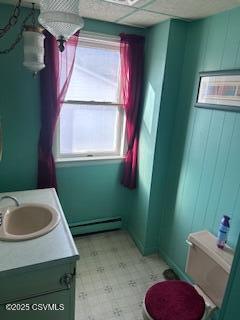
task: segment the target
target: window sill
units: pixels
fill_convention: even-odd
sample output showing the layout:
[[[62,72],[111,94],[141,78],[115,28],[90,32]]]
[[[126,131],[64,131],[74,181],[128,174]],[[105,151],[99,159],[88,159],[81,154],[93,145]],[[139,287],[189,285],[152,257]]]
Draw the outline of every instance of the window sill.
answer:
[[[57,168],[66,167],[71,167],[85,165],[96,165],[116,163],[122,163],[125,157],[123,156],[111,156],[109,157],[91,157],[75,158],[59,159],[55,159],[56,166]]]

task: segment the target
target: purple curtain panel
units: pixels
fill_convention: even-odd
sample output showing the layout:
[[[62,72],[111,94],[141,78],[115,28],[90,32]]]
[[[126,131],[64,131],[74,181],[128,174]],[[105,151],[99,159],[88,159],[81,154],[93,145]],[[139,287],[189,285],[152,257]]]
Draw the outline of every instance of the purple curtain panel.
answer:
[[[53,138],[57,121],[71,77],[75,58],[76,49],[78,41],[78,33],[76,34],[67,41],[63,54],[59,52],[56,40],[50,33],[46,32],[45,47],[45,63],[46,67],[40,72],[40,90],[41,112],[40,110],[41,118],[41,125],[38,149],[38,188],[47,188],[52,187],[57,189],[56,173],[55,168],[55,163],[52,152]]]
[[[130,189],[136,188],[137,182],[138,145],[139,143],[140,101],[143,79],[144,57],[144,46],[145,40],[143,36],[133,35],[128,35],[121,32],[120,39],[121,75],[121,98],[126,114],[126,119],[127,141],[128,147],[124,163],[122,182],[124,186]]]

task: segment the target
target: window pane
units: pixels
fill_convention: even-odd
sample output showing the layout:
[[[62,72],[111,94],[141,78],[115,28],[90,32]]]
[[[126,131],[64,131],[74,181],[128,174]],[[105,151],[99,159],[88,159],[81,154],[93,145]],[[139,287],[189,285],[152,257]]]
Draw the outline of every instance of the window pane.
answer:
[[[61,111],[60,118],[60,154],[67,154],[90,153],[88,154],[103,152],[116,152],[117,134],[118,108],[113,106],[97,106],[64,104]]]
[[[92,101],[118,102],[118,95],[119,91],[118,86],[119,74],[119,65],[120,57],[119,50],[101,48],[77,46],[76,56],[73,73],[71,79],[67,94],[65,100]]]

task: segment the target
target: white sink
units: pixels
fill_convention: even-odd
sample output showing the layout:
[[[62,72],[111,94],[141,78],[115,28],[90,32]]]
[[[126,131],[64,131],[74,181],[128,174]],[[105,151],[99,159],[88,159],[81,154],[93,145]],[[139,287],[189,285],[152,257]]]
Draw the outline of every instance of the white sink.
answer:
[[[55,228],[59,222],[60,218],[58,212],[53,208],[47,205],[37,204],[23,204],[16,207],[7,208],[4,210],[2,210],[2,224],[0,227],[0,240],[11,241],[21,241],[36,238],[42,236]]]

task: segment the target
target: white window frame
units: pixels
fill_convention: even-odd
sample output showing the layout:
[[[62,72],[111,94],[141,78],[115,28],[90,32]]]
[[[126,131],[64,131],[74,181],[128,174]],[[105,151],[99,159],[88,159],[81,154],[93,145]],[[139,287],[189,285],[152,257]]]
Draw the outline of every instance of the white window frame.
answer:
[[[79,106],[111,106],[117,107],[118,111],[117,125],[115,129],[116,137],[116,148],[114,152],[102,151],[101,152],[97,151],[96,152],[90,151],[76,153],[64,154],[60,154],[60,115],[56,126],[53,149],[56,163],[57,162],[88,161],[89,160],[106,160],[123,159],[126,149],[126,141],[125,137],[126,133],[126,121],[125,112],[122,104],[118,103],[112,103],[108,101],[92,101],[70,100],[65,100],[63,104],[75,104]],[[84,40],[84,46],[89,47],[96,47],[96,43],[100,47],[109,49],[112,45],[113,51],[120,47],[120,38],[118,37],[106,36],[106,35],[89,32],[81,32],[79,39],[81,46]],[[119,103],[120,101],[120,91],[119,93]],[[109,42],[112,44],[109,46]]]

